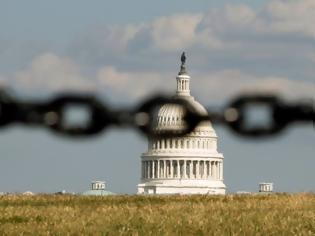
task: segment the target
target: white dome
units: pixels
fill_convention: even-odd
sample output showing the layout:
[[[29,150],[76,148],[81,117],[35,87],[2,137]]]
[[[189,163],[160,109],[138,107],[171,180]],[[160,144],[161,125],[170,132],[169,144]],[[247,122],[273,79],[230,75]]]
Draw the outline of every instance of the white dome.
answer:
[[[158,131],[161,130],[174,130],[183,128],[184,125],[183,118],[185,114],[185,109],[181,105],[173,104],[164,104],[159,110],[157,114],[157,121],[155,129]],[[210,120],[202,122],[195,128],[193,132],[199,135],[212,136],[217,136],[212,126]],[[204,107],[191,96],[177,96],[176,98],[180,99],[184,99],[189,102],[195,111],[201,115],[208,115],[208,113]]]

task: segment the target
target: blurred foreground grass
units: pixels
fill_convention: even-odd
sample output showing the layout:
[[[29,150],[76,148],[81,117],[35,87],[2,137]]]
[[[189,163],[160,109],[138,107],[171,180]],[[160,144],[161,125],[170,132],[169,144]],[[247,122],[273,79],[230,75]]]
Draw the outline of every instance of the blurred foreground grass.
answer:
[[[301,194],[292,195],[284,194],[262,195],[193,196],[117,196],[97,197],[40,195],[34,196],[0,196],[0,235],[315,235],[315,194]]]

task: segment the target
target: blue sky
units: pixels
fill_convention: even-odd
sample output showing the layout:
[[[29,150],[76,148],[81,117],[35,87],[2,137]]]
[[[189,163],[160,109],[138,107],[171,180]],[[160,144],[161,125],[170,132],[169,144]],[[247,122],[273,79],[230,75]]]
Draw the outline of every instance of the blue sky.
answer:
[[[90,91],[97,94],[111,104],[120,105],[134,105],[157,89],[172,93],[175,89],[175,77],[178,71],[180,53],[185,50],[188,56],[187,64],[190,75],[193,95],[206,106],[224,104],[234,95],[243,91],[271,91],[288,99],[296,99],[313,96],[315,92],[315,49],[314,45],[315,35],[314,19],[315,4],[313,0],[227,1],[144,1],[65,1],[6,1],[0,0],[0,83],[13,89],[17,95],[27,98],[37,97],[44,98],[63,90]],[[50,192],[65,189],[78,192],[88,188],[90,180],[105,179],[113,192],[134,193],[139,179],[139,157],[146,148],[146,139],[132,130],[112,130],[100,136],[87,140],[71,140],[54,135],[45,130],[17,126],[4,129],[0,134],[2,146],[0,150],[0,191],[23,191]],[[230,191],[243,190],[256,191],[259,181],[274,181],[277,191],[315,191],[313,167],[315,163],[313,144],[315,137],[312,126],[303,126],[290,129],[284,136],[264,141],[245,140],[230,134],[225,128],[215,127],[219,136],[219,149],[225,156],[225,181]]]

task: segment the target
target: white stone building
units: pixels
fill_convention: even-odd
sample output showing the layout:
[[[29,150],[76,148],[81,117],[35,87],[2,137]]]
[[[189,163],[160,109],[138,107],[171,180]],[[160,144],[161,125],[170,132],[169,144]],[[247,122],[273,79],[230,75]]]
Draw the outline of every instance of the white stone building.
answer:
[[[274,184],[269,182],[268,183],[266,182],[262,182],[260,183],[259,184],[259,192],[266,193],[273,192]]]
[[[138,186],[138,194],[225,194],[226,187],[223,181],[223,155],[217,151],[217,134],[208,120],[199,124],[194,131],[184,137],[155,139],[150,139],[148,143],[148,151],[141,156],[141,180]],[[184,115],[184,109],[178,105],[174,104],[165,104],[158,110],[156,130],[179,128],[182,123],[182,119]],[[187,73],[185,67],[185,56],[183,53],[181,69],[177,77],[177,88],[175,98],[182,99],[187,99],[197,111],[202,114],[206,114],[207,110],[190,95],[190,77]]]
[[[115,195],[115,194],[107,190],[106,189],[106,182],[104,181],[92,181],[91,186],[91,190],[86,191],[82,193],[82,195],[89,196],[102,196],[111,195]]]

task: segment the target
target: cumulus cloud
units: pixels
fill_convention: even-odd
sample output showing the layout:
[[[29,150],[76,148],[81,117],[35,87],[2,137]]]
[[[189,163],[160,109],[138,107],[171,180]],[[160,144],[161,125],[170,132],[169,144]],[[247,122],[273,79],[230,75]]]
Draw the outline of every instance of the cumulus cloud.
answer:
[[[22,89],[40,90],[43,89],[52,91],[69,90],[95,90],[95,85],[81,74],[79,66],[74,63],[69,59],[60,57],[52,53],[46,53],[35,58],[27,68],[19,72],[17,72],[13,78],[13,83],[18,87]]]
[[[90,30],[79,36],[71,45],[68,57],[61,57],[51,53],[46,53],[36,57],[28,67],[14,75],[14,81],[21,86],[38,89],[45,87],[54,90],[69,89],[98,90],[102,89],[114,96],[119,95],[132,98],[139,98],[157,89],[168,90],[173,82],[175,89],[175,76],[177,64],[177,58],[182,50],[189,51],[188,66],[198,71],[194,77],[192,86],[200,91],[201,95],[206,97],[209,93],[218,99],[222,99],[242,90],[254,89],[261,91],[270,90],[293,97],[314,94],[314,84],[312,80],[314,76],[314,25],[314,0],[270,0],[260,9],[254,9],[242,4],[227,4],[223,7],[210,9],[206,12],[198,14],[184,14],[179,13],[169,16],[163,16],[146,23],[98,27]],[[83,69],[88,69],[89,75],[82,74]]]
[[[295,81],[284,77],[270,76],[260,76],[243,73],[237,70],[227,70],[210,73],[205,75],[198,75],[198,81],[194,82],[193,87],[195,87],[195,91],[204,99],[210,98],[216,101],[226,100],[241,93],[270,93],[292,99],[313,97],[315,93],[315,81]]]
[[[293,0],[274,0],[270,1],[265,10],[269,18],[269,22],[271,23],[270,27],[273,31],[280,32],[299,33],[311,36],[315,39],[315,24],[314,26],[315,18],[315,1],[311,0],[301,0],[297,1]]]
[[[155,73],[145,72],[120,71],[113,66],[106,66],[98,70],[97,77],[98,83],[103,87],[104,91],[113,91],[117,96],[121,96],[128,97],[134,99],[142,98],[158,91],[165,91],[170,90],[164,82],[168,80],[168,76],[163,73]]]
[[[237,70],[225,70],[223,71],[216,71],[192,75],[191,82],[191,87],[193,95],[205,102],[221,102],[227,100],[240,93],[256,92],[261,93],[271,93],[291,99],[314,97],[315,91],[315,81],[295,81],[284,77],[270,76],[260,76],[243,73]],[[155,91],[163,91],[173,95],[176,88],[176,81],[175,76],[170,73],[162,73],[121,71],[112,66],[100,68],[98,75],[98,79],[101,86],[106,90],[114,91],[117,96],[124,96],[133,99],[137,99],[142,98],[151,94]]]
[[[140,99],[158,92],[173,94],[176,88],[176,75],[169,71],[163,72],[143,70],[142,71],[126,70],[122,70],[113,65],[109,65],[98,68],[93,75],[88,76],[84,76],[79,66],[70,59],[61,57],[51,53],[46,53],[35,58],[27,68],[19,72],[9,80],[0,76],[0,83],[4,83],[25,91],[40,93],[44,91],[55,92],[67,90],[91,91],[104,94],[115,99],[119,98],[126,101]],[[270,92],[291,98],[306,97],[312,97],[315,93],[315,81],[297,81],[291,80],[285,77],[271,76],[261,76],[244,73],[238,70],[223,70],[221,71],[215,71],[196,73],[192,73],[191,86],[194,95],[206,101],[210,101],[220,102],[242,92]]]
[[[194,43],[195,37],[195,29],[197,25],[201,19],[201,15],[177,15],[173,16],[167,17],[162,17],[154,21],[150,26],[149,30],[152,38],[152,42],[158,49],[165,50],[178,50],[178,48],[185,48],[189,46]]]
[[[251,73],[267,74],[271,69],[271,73],[287,76],[297,70],[306,70],[305,65],[311,60],[306,53],[313,50],[314,42],[313,32],[314,28],[314,0],[268,0],[262,8],[254,9],[244,4],[227,4],[223,7],[211,9],[199,14],[189,14],[179,13],[168,16],[162,16],[146,23],[101,27],[88,30],[86,34],[78,36],[75,42],[71,44],[70,54],[75,59],[80,58],[80,63],[89,66],[97,66],[114,64],[122,68],[132,68],[139,71],[148,66],[162,69],[169,68],[170,59],[174,59],[174,53],[179,53],[184,50],[200,58],[200,64],[208,61],[221,70],[235,68]],[[150,62],[153,58],[160,63]]]

